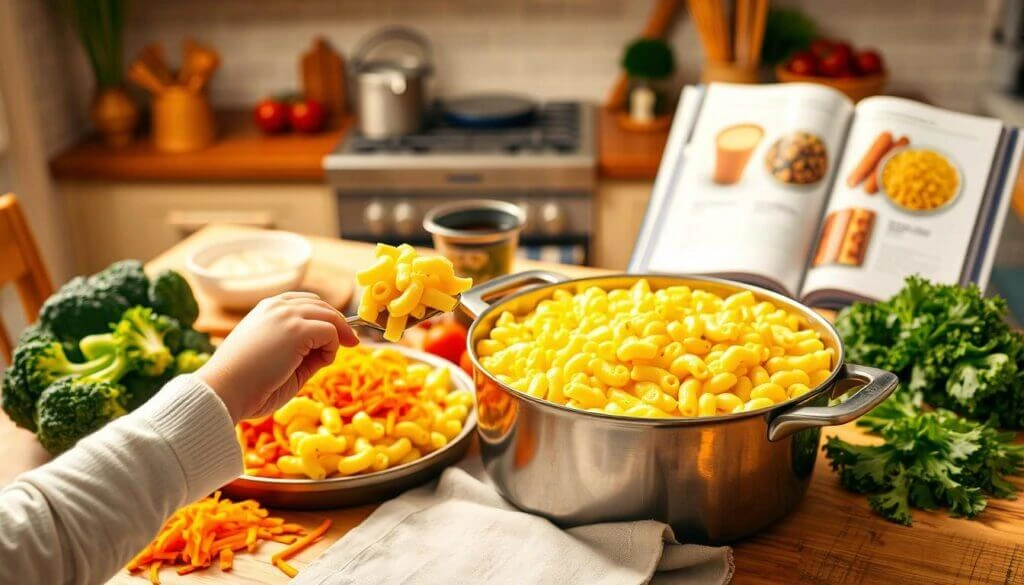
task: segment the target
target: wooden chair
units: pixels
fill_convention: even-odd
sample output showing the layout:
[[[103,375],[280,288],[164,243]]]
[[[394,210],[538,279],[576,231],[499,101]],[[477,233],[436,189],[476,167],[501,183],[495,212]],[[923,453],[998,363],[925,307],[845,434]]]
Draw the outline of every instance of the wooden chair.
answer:
[[[17,291],[26,319],[30,323],[34,321],[43,303],[53,292],[53,285],[21,208],[13,193],[0,196],[0,287],[12,283]],[[9,365],[14,346],[10,335],[0,315],[0,354]]]

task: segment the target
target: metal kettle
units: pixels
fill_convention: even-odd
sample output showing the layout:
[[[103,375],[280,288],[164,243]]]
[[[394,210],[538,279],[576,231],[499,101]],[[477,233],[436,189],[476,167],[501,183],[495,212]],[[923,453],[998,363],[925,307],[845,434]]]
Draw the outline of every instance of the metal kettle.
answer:
[[[426,83],[433,70],[432,52],[430,44],[423,35],[412,29],[400,27],[382,29],[361,42],[355,50],[352,63],[359,129],[364,136],[371,139],[384,139],[415,132],[422,126],[427,101]],[[390,53],[386,56],[373,57],[374,53],[381,55],[384,46],[401,47],[400,51]]]

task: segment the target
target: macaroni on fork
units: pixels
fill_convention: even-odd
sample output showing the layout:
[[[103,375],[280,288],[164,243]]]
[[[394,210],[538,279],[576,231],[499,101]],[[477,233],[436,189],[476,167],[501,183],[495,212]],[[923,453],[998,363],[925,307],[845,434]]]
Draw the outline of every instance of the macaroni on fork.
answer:
[[[366,288],[359,305],[358,314],[364,320],[374,324],[382,313],[388,315],[383,338],[392,342],[400,340],[410,316],[419,319],[423,318],[429,308],[449,313],[459,304],[456,296],[472,287],[472,279],[456,276],[451,262],[442,256],[419,256],[413,248],[406,243],[396,247],[377,243],[376,252],[376,263],[357,274],[357,282]]]
[[[581,284],[576,294],[559,289],[527,315],[518,316],[506,311],[499,316],[488,336],[476,343],[481,365],[501,382],[521,392],[572,408],[616,415],[654,418],[711,416],[762,409],[801,396],[829,378],[835,358],[834,349],[825,347],[818,332],[808,327],[804,318],[766,301],[758,301],[751,291],[743,291],[724,298],[703,290],[676,285],[652,292],[647,279],[638,280],[630,289],[604,290],[596,286]]]

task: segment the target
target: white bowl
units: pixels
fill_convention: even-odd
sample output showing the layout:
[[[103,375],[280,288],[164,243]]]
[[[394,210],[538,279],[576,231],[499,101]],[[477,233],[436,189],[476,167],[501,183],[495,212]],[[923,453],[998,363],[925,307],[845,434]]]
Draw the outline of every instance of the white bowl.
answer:
[[[250,309],[262,299],[291,290],[296,290],[303,280],[312,255],[312,246],[306,238],[293,233],[281,231],[263,231],[231,239],[214,242],[195,250],[186,260],[186,267],[203,293],[222,307],[233,309]],[[283,267],[269,271],[246,275],[225,275],[209,270],[213,263],[224,255],[252,251],[268,251],[280,256],[285,260]]]

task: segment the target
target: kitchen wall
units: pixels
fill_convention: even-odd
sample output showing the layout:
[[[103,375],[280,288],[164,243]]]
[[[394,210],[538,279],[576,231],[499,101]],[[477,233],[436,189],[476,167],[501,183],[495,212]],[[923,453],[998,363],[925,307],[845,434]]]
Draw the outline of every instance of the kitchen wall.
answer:
[[[53,10],[51,2],[40,0],[0,0],[0,114],[6,117],[7,150],[0,153],[0,194],[12,190],[17,193],[54,281],[60,283],[70,276],[70,260],[64,237],[65,231],[60,203],[47,169],[49,158],[80,136],[86,127],[85,115],[89,85],[80,61],[82,57],[70,42],[66,29]],[[25,322],[12,288],[0,289],[0,312],[15,336]]]
[[[126,48],[131,55],[148,41],[162,41],[168,49],[176,48],[184,36],[193,35],[218,47],[224,53],[224,64],[213,85],[214,100],[222,104],[247,105],[264,96],[297,85],[297,57],[317,34],[326,35],[347,55],[365,34],[387,24],[414,25],[427,34],[435,44],[438,64],[437,91],[448,94],[484,90],[516,90],[548,98],[577,97],[602,100],[613,81],[622,47],[642,29],[653,1],[643,0],[349,0],[179,0],[175,2],[134,1]],[[882,49],[891,67],[894,91],[918,93],[943,106],[973,111],[977,89],[985,74],[990,15],[998,0],[795,0],[776,4],[802,6],[829,33]],[[671,38],[680,64],[679,81],[693,82],[699,76],[700,48],[693,25],[684,21]]]

